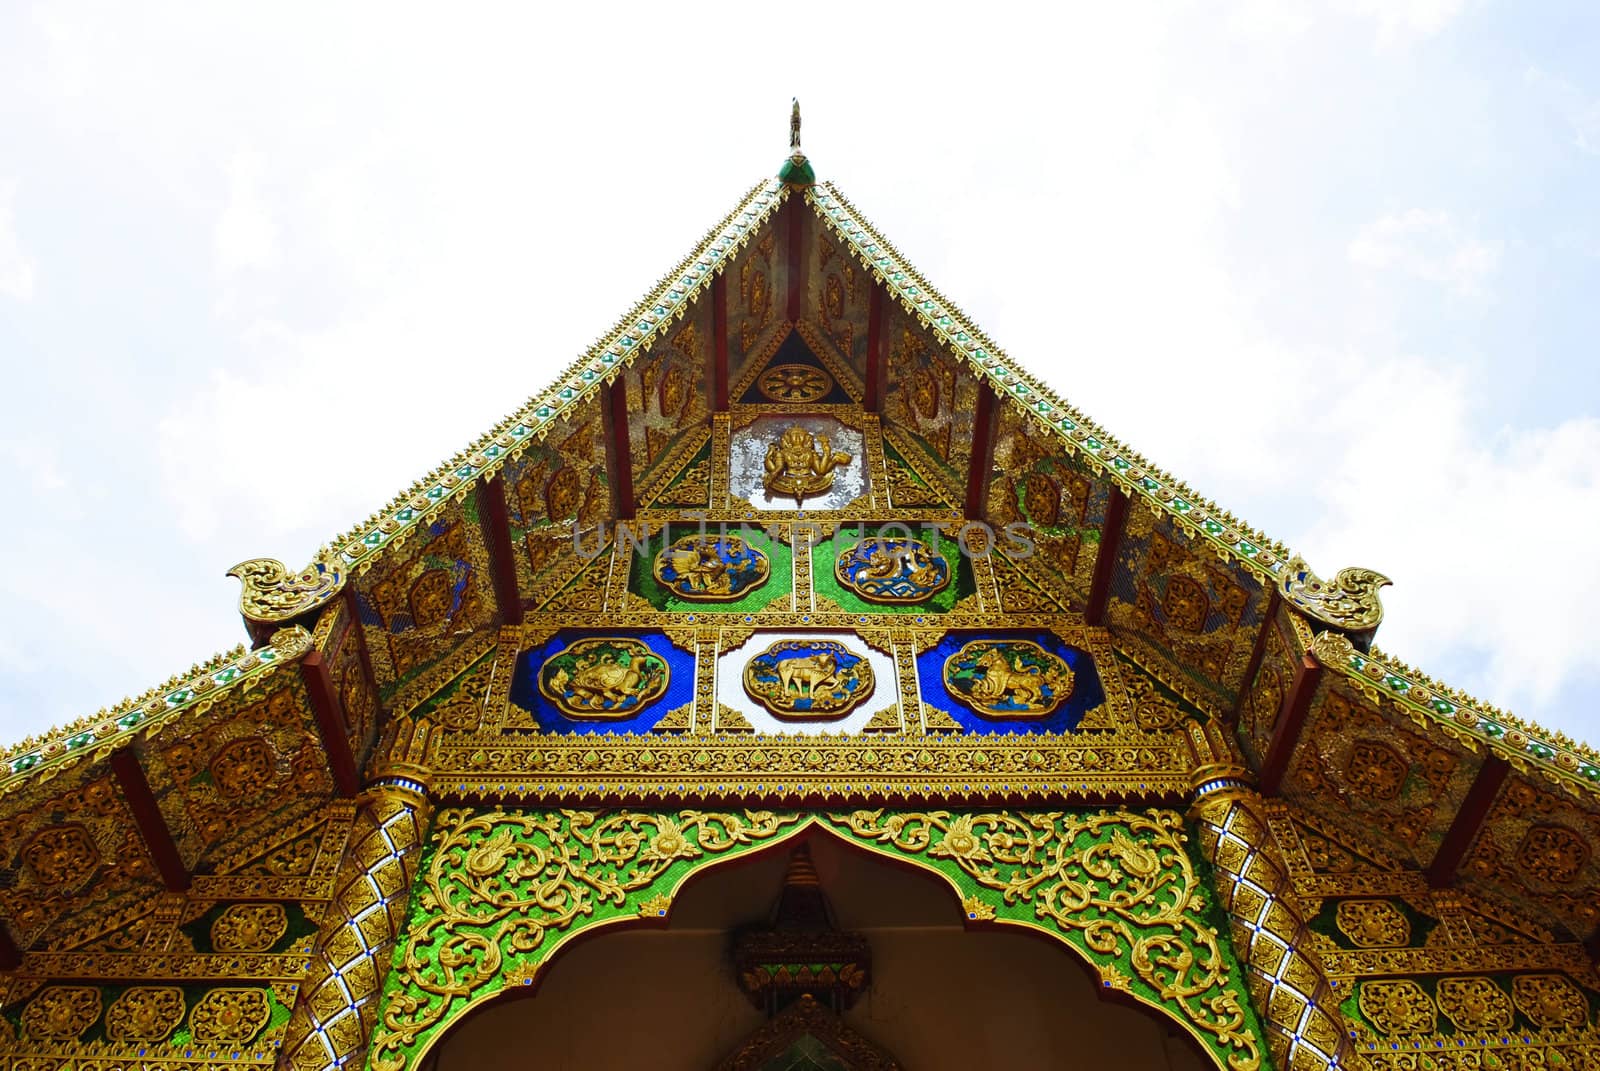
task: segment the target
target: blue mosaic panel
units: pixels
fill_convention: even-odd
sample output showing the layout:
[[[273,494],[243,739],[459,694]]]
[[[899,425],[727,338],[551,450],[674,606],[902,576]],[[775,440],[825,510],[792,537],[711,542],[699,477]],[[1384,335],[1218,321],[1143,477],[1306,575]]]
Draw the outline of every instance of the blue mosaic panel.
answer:
[[[565,734],[590,734],[601,733],[634,734],[647,733],[669,712],[694,701],[695,661],[693,654],[683,651],[659,632],[614,630],[604,631],[572,629],[559,632],[542,644],[525,650],[519,655],[511,689],[511,702],[529,713],[542,732]],[[547,660],[561,653],[578,641],[599,636],[628,637],[640,642],[667,665],[669,678],[664,693],[647,703],[631,717],[590,720],[571,717],[540,693],[539,674]]]
[[[1029,733],[1062,734],[1074,731],[1086,713],[1104,702],[1105,696],[1096,668],[1088,653],[1067,644],[1051,632],[1039,630],[1001,630],[984,632],[951,631],[936,646],[917,656],[917,668],[924,702],[948,714],[966,731],[978,734],[1022,734]],[[1017,640],[1031,643],[1064,661],[1072,672],[1073,682],[1067,699],[1044,717],[1009,717],[977,713],[946,686],[944,675],[946,662],[966,645],[976,640],[989,641]]]

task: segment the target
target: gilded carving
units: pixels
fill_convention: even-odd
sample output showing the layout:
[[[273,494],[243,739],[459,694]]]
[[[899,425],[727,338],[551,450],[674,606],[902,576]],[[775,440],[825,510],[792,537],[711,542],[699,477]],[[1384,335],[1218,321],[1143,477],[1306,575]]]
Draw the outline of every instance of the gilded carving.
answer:
[[[1590,851],[1582,837],[1564,826],[1548,824],[1536,824],[1529,828],[1516,849],[1515,856],[1517,864],[1533,878],[1553,884],[1570,884],[1576,879],[1589,859]]]
[[[781,717],[834,719],[845,715],[870,696],[874,688],[873,671],[866,658],[839,642],[828,640],[785,640],[775,642],[750,659],[742,672],[745,692],[772,713]]]
[[[279,903],[232,904],[212,923],[210,937],[213,948],[220,952],[266,952],[287,933],[288,921],[283,905]]]
[[[736,599],[765,583],[770,573],[770,564],[767,555],[736,535],[707,533],[682,537],[658,551],[651,565],[655,580],[681,598],[696,601],[723,601]]]
[[[1400,947],[1409,944],[1411,937],[1410,923],[1402,912],[1387,900],[1343,900],[1337,905],[1335,919],[1337,928],[1356,945],[1363,948]]]
[[[945,589],[951,581],[952,573],[949,562],[926,544],[916,539],[884,536],[863,540],[841,550],[835,561],[835,575],[841,584],[869,602],[911,604],[923,602]]]
[[[240,562],[225,574],[240,579],[242,586],[239,603],[241,613],[249,621],[265,623],[283,623],[317,609],[332,600],[344,586],[346,574],[338,565],[315,561],[298,574],[291,574],[282,562],[266,557]]]
[[[1540,1027],[1555,1029],[1578,1029],[1588,1024],[1588,1004],[1583,995],[1569,979],[1559,974],[1526,974],[1513,977],[1512,997],[1517,1007]]]
[[[265,989],[220,987],[209,990],[194,1007],[190,1014],[189,1025],[194,1040],[198,1043],[244,1044],[254,1037],[267,1022],[270,1015],[270,1006]]]
[[[679,863],[742,851],[780,836],[800,822],[800,815],[759,811],[719,813],[687,810],[671,815],[636,812],[516,812],[448,810],[440,813],[433,852],[420,877],[420,891],[428,908],[404,934],[395,964],[400,991],[386,1003],[370,1051],[374,1071],[397,1071],[408,1066],[418,1038],[430,1036],[455,1012],[477,997],[529,978],[564,937],[621,908],[637,919],[642,902],[662,912],[660,879],[682,868]]]
[[[124,991],[105,1012],[106,1035],[113,1040],[128,1042],[155,1042],[163,1040],[181,1023],[186,1009],[182,989],[176,986],[134,986]]]
[[[758,379],[757,384],[761,393],[771,401],[781,403],[806,403],[818,400],[828,395],[834,386],[833,379],[822,370],[806,364],[781,364],[769,367]]]
[[[225,797],[238,798],[254,796],[274,780],[277,774],[277,758],[269,742],[261,737],[249,737],[231,743],[221,748],[211,760],[209,770],[219,792]]]
[[[537,674],[540,694],[566,716],[582,720],[628,718],[665,693],[671,676],[668,664],[639,640],[627,637],[600,637],[580,639],[546,660]]]
[[[942,679],[952,694],[979,714],[990,717],[1021,718],[1040,718],[1053,712],[1072,695],[1075,674],[1063,659],[1029,640],[972,640],[945,660]]]
[[[1389,745],[1375,740],[1363,739],[1355,742],[1351,749],[1345,773],[1345,780],[1350,789],[1363,796],[1378,800],[1393,800],[1398,797],[1405,782],[1408,768],[1404,759]]]
[[[1363,1017],[1382,1033],[1392,1036],[1434,1034],[1437,1028],[1437,1014],[1432,1000],[1416,981],[1409,979],[1365,981],[1358,988],[1358,1005]]]
[[[91,1027],[100,1016],[102,1008],[101,992],[97,987],[83,986],[48,986],[40,991],[28,1004],[22,1014],[22,1026],[25,1037],[37,1039],[68,1040],[75,1039]]]
[[[41,886],[63,886],[71,890],[81,886],[93,873],[100,862],[100,856],[87,830],[80,824],[72,823],[44,829],[35,834],[21,853],[22,859]]]
[[[1021,812],[890,812],[864,810],[828,816],[831,823],[858,839],[895,854],[948,862],[975,892],[963,901],[963,910],[972,920],[1019,916],[1044,922],[1093,958],[1107,982],[1125,989],[1135,980],[1160,997],[1152,1002],[1175,1010],[1196,1035],[1218,1049],[1237,1071],[1260,1066],[1261,1056],[1239,999],[1227,985],[1230,969],[1215,932],[1198,910],[1205,897],[1186,850],[1183,820],[1170,811],[1069,814]],[[1104,963],[1101,957],[1132,966],[1132,978]]]
[[[1473,1032],[1505,1031],[1511,1028],[1513,1019],[1512,1002],[1505,992],[1489,978],[1481,976],[1442,977],[1437,984],[1436,997],[1439,1010],[1461,1030]]]
[[[1392,583],[1386,576],[1371,569],[1352,567],[1341,569],[1330,584],[1317,577],[1302,558],[1298,554],[1289,560],[1279,580],[1280,593],[1284,599],[1320,623],[1346,632],[1363,633],[1376,629],[1382,620],[1383,612],[1379,596],[1380,589]]]
[[[792,426],[783,432],[778,441],[767,445],[762,482],[769,500],[775,496],[794,497],[797,508],[801,508],[805,497],[825,494],[833,487],[835,470],[852,462],[851,454],[834,450],[826,434],[814,435],[802,427]]]

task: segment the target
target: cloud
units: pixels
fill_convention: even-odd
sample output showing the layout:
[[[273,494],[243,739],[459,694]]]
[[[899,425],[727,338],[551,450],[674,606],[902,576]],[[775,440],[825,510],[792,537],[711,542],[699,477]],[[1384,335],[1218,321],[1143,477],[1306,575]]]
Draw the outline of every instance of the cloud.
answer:
[[[224,274],[250,269],[270,268],[277,263],[279,244],[278,230],[260,187],[263,160],[259,153],[243,150],[234,153],[228,164],[228,195],[226,204],[215,226],[214,247],[217,267]]]
[[[1369,18],[1376,22],[1376,42],[1381,48],[1438,34],[1461,13],[1465,5],[1463,0],[1335,0],[1334,8],[1342,13]]]
[[[1594,98],[1569,81],[1537,67],[1529,67],[1524,76],[1527,83],[1544,94],[1569,127],[1572,144],[1587,155],[1600,155],[1600,99]]]
[[[25,302],[31,300],[34,294],[35,273],[33,264],[25,255],[15,229],[14,205],[19,186],[19,181],[0,179],[0,293]]]
[[[1348,261],[1359,266],[1382,270],[1395,270],[1422,280],[1443,284],[1463,295],[1482,295],[1487,281],[1497,267],[1503,246],[1500,240],[1481,240],[1465,232],[1448,212],[1413,209],[1403,213],[1386,215],[1363,226],[1347,248]]]

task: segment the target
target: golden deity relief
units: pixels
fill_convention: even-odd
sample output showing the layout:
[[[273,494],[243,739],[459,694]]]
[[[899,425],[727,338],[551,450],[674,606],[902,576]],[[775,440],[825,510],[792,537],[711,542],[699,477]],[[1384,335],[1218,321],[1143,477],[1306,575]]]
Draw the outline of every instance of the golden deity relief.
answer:
[[[775,495],[793,496],[799,509],[805,497],[825,494],[833,487],[836,469],[852,462],[852,455],[834,450],[826,434],[814,435],[800,426],[792,426],[783,432],[779,440],[767,447],[763,483],[769,499]]]

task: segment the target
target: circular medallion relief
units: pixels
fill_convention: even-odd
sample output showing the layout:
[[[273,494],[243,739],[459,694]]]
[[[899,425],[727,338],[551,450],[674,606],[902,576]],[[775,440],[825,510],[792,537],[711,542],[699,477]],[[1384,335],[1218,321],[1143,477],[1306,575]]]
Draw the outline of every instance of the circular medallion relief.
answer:
[[[834,386],[832,378],[825,372],[809,365],[797,364],[782,364],[769,367],[758,379],[758,389],[769,400],[782,403],[805,403],[818,400],[829,394]]]
[[[743,685],[747,694],[774,715],[785,718],[831,720],[842,717],[873,694],[874,674],[866,658],[833,640],[784,640],[773,643],[750,659],[743,670]]]
[[[627,637],[595,637],[578,640],[546,660],[537,674],[540,694],[566,716],[580,720],[601,720],[629,718],[665,693],[671,676],[667,663],[638,639]]]
[[[764,583],[770,574],[768,557],[738,536],[708,533],[691,535],[677,540],[658,551],[653,561],[652,572],[656,581],[681,598],[696,601],[723,601],[735,599]]]
[[[1074,672],[1065,660],[1029,640],[975,640],[964,645],[946,660],[942,674],[950,693],[982,716],[1008,718],[1042,718],[1052,713],[1071,696],[1074,684]]]
[[[948,561],[919,540],[908,538],[877,537],[863,540],[850,546],[840,553],[835,562],[835,574],[840,583],[868,601],[884,603],[920,603],[945,589],[951,581],[951,571]]]

